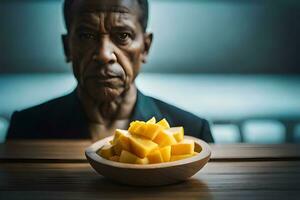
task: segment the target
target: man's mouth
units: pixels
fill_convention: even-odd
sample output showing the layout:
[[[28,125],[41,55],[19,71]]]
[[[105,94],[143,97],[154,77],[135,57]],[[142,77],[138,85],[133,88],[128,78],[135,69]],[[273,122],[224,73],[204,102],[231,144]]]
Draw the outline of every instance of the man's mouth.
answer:
[[[87,78],[87,81],[91,81],[92,82],[96,85],[102,87],[116,87],[120,85],[122,81],[121,81],[120,77],[114,76],[91,76]]]
[[[117,77],[96,77],[95,80],[96,82],[103,83],[111,83],[116,82],[121,80]]]

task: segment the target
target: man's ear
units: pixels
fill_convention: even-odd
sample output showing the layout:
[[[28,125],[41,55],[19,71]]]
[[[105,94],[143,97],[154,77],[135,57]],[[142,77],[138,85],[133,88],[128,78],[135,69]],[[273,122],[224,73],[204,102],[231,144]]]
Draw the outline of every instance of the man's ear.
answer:
[[[67,63],[71,61],[70,51],[69,44],[69,38],[68,34],[63,34],[62,36],[62,40],[64,51],[65,56],[66,60]]]
[[[149,52],[153,39],[153,33],[145,33],[144,40],[144,49],[142,61],[144,63],[148,62],[147,61],[147,59]]]

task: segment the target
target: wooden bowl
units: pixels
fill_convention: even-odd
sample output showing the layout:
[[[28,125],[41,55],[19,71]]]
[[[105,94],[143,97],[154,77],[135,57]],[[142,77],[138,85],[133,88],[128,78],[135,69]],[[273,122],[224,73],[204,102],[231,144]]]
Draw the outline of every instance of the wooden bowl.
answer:
[[[112,140],[113,136],[111,136],[96,142],[86,149],[85,154],[87,159],[93,168],[100,174],[110,179],[124,184],[140,186],[146,186],[163,185],[170,184],[178,182],[183,181],[194,175],[196,173],[207,163],[210,158],[211,150],[208,144],[202,140],[189,136],[183,136],[188,139],[193,139],[195,142],[195,151],[200,153],[196,155],[186,159],[171,162],[167,162],[163,163],[142,165],[138,164],[130,164],[117,162],[108,160],[103,158],[96,153],[102,146]]]

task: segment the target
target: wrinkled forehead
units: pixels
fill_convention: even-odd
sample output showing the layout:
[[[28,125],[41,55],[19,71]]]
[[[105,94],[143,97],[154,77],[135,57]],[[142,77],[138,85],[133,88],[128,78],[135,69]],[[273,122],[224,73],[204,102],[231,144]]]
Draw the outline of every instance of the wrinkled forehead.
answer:
[[[89,13],[106,12],[122,13],[123,14],[136,16],[138,18],[140,15],[140,9],[137,0],[75,0],[75,1],[72,6],[71,10],[72,10],[71,14],[73,17],[77,17],[81,15],[85,15]]]

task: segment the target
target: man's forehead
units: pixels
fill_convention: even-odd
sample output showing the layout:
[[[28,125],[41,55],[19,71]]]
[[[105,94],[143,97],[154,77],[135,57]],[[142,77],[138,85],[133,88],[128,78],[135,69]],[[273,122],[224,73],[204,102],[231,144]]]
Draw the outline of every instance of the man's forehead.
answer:
[[[81,13],[94,12],[110,12],[129,13],[135,15],[139,15],[139,6],[137,2],[137,0],[74,0],[74,2],[72,6],[72,13],[73,15],[77,15]]]

